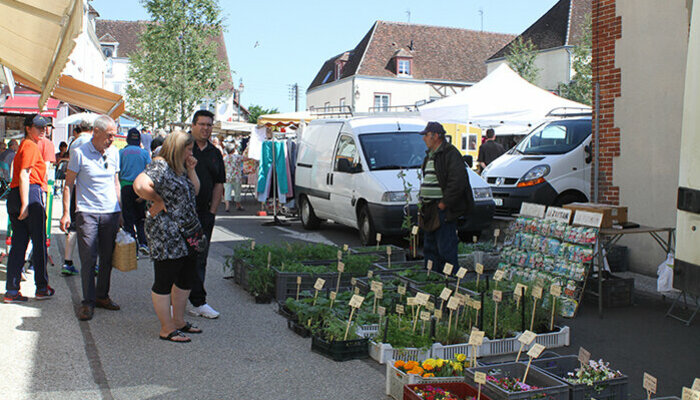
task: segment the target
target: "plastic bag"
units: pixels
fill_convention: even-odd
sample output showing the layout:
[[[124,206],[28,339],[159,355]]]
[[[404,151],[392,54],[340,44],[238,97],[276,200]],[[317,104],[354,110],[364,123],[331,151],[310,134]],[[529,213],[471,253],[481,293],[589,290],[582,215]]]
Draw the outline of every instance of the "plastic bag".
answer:
[[[671,253],[669,253],[665,261],[660,264],[657,269],[657,292],[668,292],[673,291],[673,273],[674,255]]]
[[[129,233],[120,228],[117,234],[115,241],[118,244],[128,244],[136,241],[135,240]]]
[[[137,264],[136,243],[133,237],[122,229],[120,229],[117,234],[115,241],[115,247],[113,253],[112,263],[113,267],[121,271],[126,272],[137,269]]]

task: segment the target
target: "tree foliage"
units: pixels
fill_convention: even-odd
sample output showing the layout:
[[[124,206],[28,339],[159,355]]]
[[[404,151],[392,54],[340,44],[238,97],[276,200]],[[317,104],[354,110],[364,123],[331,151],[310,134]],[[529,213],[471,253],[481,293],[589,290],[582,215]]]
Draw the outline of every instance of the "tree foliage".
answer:
[[[248,108],[249,113],[249,123],[258,123],[258,118],[262,115],[270,114],[274,114],[279,112],[277,108],[266,109],[259,105],[253,105]]]
[[[532,84],[536,84],[539,77],[540,69],[535,66],[535,60],[537,56],[537,48],[529,38],[523,41],[522,37],[518,37],[511,43],[510,50],[506,56],[506,60],[509,66],[523,78]]]
[[[219,99],[224,94],[218,90],[226,73],[230,73],[217,55],[217,43],[215,39],[223,29],[218,0],[141,0],[142,4],[151,17],[140,37],[140,50],[130,57],[129,77],[130,81],[126,91],[130,113],[149,124],[164,126],[170,122],[185,122],[194,110],[196,105],[204,99]]]
[[[591,19],[589,14],[583,22],[582,36],[579,43],[573,47],[572,54],[572,67],[574,74],[571,80],[568,84],[561,83],[558,88],[560,96],[571,100],[590,105],[592,104],[592,66],[591,62],[592,56],[592,42]]]

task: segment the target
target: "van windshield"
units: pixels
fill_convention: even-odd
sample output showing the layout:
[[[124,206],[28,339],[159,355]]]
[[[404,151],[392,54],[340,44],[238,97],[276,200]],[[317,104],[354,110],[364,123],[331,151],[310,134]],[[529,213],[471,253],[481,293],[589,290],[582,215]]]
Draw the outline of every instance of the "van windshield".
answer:
[[[591,120],[587,119],[578,120],[558,121],[544,124],[534,130],[515,147],[515,151],[524,154],[563,154],[568,152],[580,145],[591,133]]]
[[[390,132],[386,133],[364,134],[360,135],[360,140],[365,158],[367,161],[370,170],[379,170],[419,168],[422,164],[427,148],[421,136],[418,132]]]

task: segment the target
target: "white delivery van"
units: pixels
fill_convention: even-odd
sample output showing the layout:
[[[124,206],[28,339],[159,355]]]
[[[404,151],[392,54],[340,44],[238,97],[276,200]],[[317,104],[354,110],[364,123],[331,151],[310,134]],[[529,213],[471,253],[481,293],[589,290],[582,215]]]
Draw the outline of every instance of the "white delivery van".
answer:
[[[541,124],[532,131],[514,147],[483,169],[482,176],[491,187],[496,207],[496,215],[507,216],[518,213],[522,202],[529,202],[547,205],[561,205],[573,202],[586,202],[590,200],[591,161],[591,117],[584,118],[569,118],[550,121]]]
[[[398,176],[403,169],[406,183],[411,185],[409,210],[416,224],[420,168],[426,152],[426,147],[420,134],[427,123],[415,117],[357,116],[350,118],[313,120],[304,130],[299,145],[295,176],[295,194],[303,226],[307,229],[317,229],[322,221],[328,220],[359,229],[362,244],[373,244],[377,233],[385,235],[399,235],[406,232],[401,228],[406,206],[406,193],[403,180]],[[459,222],[459,231],[466,236],[487,228],[491,223],[494,211],[494,204],[488,184],[465,165],[468,171],[475,202],[474,210]]]

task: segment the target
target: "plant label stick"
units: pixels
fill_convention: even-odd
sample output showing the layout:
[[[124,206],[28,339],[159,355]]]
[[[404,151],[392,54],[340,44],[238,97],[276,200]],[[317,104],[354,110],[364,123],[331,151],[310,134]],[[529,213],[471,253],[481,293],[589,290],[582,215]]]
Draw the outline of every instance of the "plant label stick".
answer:
[[[477,236],[473,236],[473,243],[474,243],[476,244],[478,240]]]
[[[345,264],[341,261],[338,261],[337,266],[338,274],[336,288],[335,292],[339,292],[339,288],[342,272],[343,274]]]
[[[355,287],[357,283],[357,282],[356,278],[352,277],[350,283],[351,281],[351,286]]]
[[[349,251],[349,247],[348,244],[344,244],[343,247],[343,252],[347,252]]]
[[[302,277],[301,276],[297,276],[296,280],[297,284],[296,295],[296,299],[298,302],[299,298],[300,286],[302,281]]]
[[[498,228],[494,230],[494,247],[498,246],[497,245],[498,238],[500,234],[500,228],[499,230]]]
[[[342,250],[338,250],[337,253],[337,257],[338,261],[341,261],[342,260],[342,256],[343,254]]]
[[[441,320],[442,316],[442,311],[439,309],[435,309],[434,311],[434,315],[438,321]]]
[[[497,326],[498,316],[498,306],[499,304],[502,300],[502,292],[499,290],[494,290],[492,296],[493,296],[493,300],[495,304],[494,311],[494,323],[493,334],[492,339],[496,339]]]
[[[388,268],[391,268],[391,255],[392,253],[391,246],[387,246],[386,249],[387,258],[388,264]]]
[[[443,274],[447,276],[450,276],[452,273],[454,266],[450,263],[445,263],[443,269]]]
[[[400,330],[401,322],[401,316],[404,314],[405,310],[403,305],[399,304],[397,304],[396,307],[396,312],[398,316],[398,327]]]
[[[321,278],[318,278],[315,283],[314,286],[315,292],[313,304],[315,307],[316,299],[317,301],[318,292],[323,289],[324,283],[325,285],[325,280]]]
[[[267,269],[270,269],[271,265],[271,252],[268,252],[267,257]]]
[[[550,293],[552,296],[552,309],[550,323],[550,331],[553,331],[555,314],[557,299],[561,294],[561,286],[554,284],[550,286]]]
[[[656,394],[657,390],[657,379],[653,376],[645,372],[643,376],[643,386],[647,393],[647,399],[650,400],[651,396],[651,394]]]
[[[432,302],[428,302],[426,305],[426,310],[430,312],[433,312],[435,309],[435,304]]]
[[[344,338],[343,340],[347,340],[347,336],[348,336],[351,323],[355,310],[360,308],[364,299],[362,296],[357,295],[353,295],[351,299],[349,304],[351,308],[351,313],[348,320]]]
[[[428,260],[426,264],[427,274],[427,276],[429,276],[433,266],[433,262],[432,260]]]
[[[479,263],[476,263],[475,268],[477,275],[476,287],[478,292],[480,278],[484,271],[484,267],[483,264]]]
[[[430,320],[431,315],[430,312],[426,311],[421,311],[420,316],[421,321],[422,319],[422,328],[421,335],[424,335],[425,333],[425,323]]]
[[[417,254],[418,241],[418,237],[419,227],[417,226],[413,226],[411,231],[412,245],[411,243],[413,257],[415,258]]]
[[[497,270],[494,274],[493,279],[495,283],[495,289],[498,289],[498,285],[503,279],[505,274],[503,270]]]
[[[417,322],[419,318],[421,310],[422,305],[418,305],[418,307],[415,315],[414,318],[412,330],[414,333],[417,325]]]
[[[517,283],[514,291],[513,295],[516,300],[517,308],[515,309],[519,309],[521,297],[523,297],[525,292],[527,291],[527,286],[521,283]]]
[[[529,360],[525,371],[522,383],[526,383],[526,380],[532,360],[538,358],[541,354],[545,348],[545,346],[541,344],[537,343],[528,351]]]
[[[367,274],[368,279],[372,279],[374,274],[374,271],[370,270],[369,270]]]
[[[459,301],[456,297],[452,296],[449,300],[447,306],[447,308],[451,311],[449,312],[448,327],[448,336],[452,328],[451,327],[453,311],[457,309],[459,306]]]
[[[483,340],[485,335],[483,331],[479,331],[475,329],[470,332],[468,345],[472,346],[472,361],[471,365],[476,365],[476,358],[479,347],[483,344]]]
[[[378,306],[377,311],[377,312],[379,316],[379,326],[380,326],[384,325],[382,323],[383,318],[386,314],[386,308],[382,306]]]
[[[700,400],[700,391],[696,391],[686,387],[682,387],[682,400]]]
[[[406,286],[404,285],[399,285],[397,288],[397,292],[399,293],[400,297],[400,302],[403,302],[402,298],[406,293]]]
[[[580,361],[582,369],[589,364],[591,353],[582,347],[580,347],[579,350],[578,356],[578,360]]]
[[[476,400],[480,400],[481,391],[482,385],[486,383],[486,374],[483,372],[475,372],[474,375],[474,380],[478,385],[478,394]]]
[[[382,236],[381,233],[377,233],[376,236],[376,250],[380,249],[379,248]]]
[[[330,304],[330,308],[332,308],[335,300],[337,296],[337,292],[333,291],[331,291],[329,296],[331,300]]]
[[[530,345],[536,338],[536,334],[531,331],[527,330],[519,336],[517,340],[521,343],[516,359],[516,362],[518,362],[522,351],[526,345]]]
[[[700,378],[695,378],[692,386],[692,390],[700,392]]]
[[[255,248],[255,244],[257,243],[253,240],[252,242],[251,240],[251,250],[254,250]]]
[[[458,279],[457,282],[456,291],[459,291],[460,285],[460,280],[464,278],[467,272],[467,269],[462,267],[460,267],[455,275]]]
[[[543,288],[540,286],[535,286],[532,291],[533,301],[533,307],[531,321],[530,330],[533,330],[534,324],[535,315],[537,307],[537,304],[538,300],[542,298],[543,292]]]

